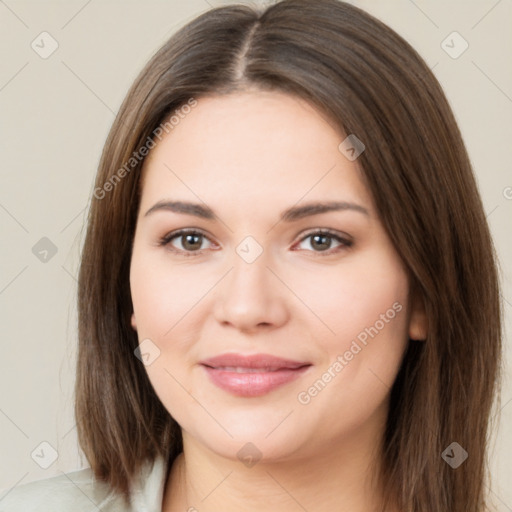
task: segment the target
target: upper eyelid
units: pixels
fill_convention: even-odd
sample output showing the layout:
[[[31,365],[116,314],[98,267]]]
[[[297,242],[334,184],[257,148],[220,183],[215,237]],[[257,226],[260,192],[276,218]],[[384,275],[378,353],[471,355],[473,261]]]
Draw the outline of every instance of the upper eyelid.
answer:
[[[181,229],[173,230],[161,237],[161,240],[170,240],[174,238],[188,234],[199,234],[205,237],[211,242],[213,242],[208,234],[199,228],[183,228]]]

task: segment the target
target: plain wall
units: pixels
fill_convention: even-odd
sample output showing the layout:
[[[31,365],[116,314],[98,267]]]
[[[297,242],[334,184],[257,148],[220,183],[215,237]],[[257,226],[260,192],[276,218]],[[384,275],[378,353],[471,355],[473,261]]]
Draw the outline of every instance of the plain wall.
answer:
[[[76,277],[86,209],[91,194],[95,172],[107,133],[127,90],[143,65],[175,30],[211,7],[236,3],[216,0],[44,1],[7,0],[0,3],[0,131],[1,165],[0,216],[2,243],[0,275],[1,347],[0,396],[0,490],[88,466],[79,452],[73,415],[73,394],[76,347]],[[502,268],[506,333],[511,333],[512,290],[511,286],[512,238],[509,233],[512,216],[511,130],[512,110],[512,2],[497,0],[466,1],[421,0],[359,1],[351,1],[385,22],[412,44],[427,62],[443,86],[461,128],[474,167]],[[512,471],[512,388],[510,380],[511,348],[508,336],[505,340],[507,373],[503,388],[500,431],[491,446],[493,484],[490,488],[499,511],[512,511],[512,488],[509,484]],[[51,449],[39,443],[47,442],[58,452],[58,459],[45,470],[34,461],[50,461]],[[457,31],[469,45],[465,52],[453,59],[465,43],[451,32]],[[40,56],[51,49],[53,37],[59,48],[46,58]]]

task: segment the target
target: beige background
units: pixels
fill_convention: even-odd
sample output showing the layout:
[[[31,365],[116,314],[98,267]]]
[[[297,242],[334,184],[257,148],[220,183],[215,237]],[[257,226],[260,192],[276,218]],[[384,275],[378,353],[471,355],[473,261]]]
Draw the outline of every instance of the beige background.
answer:
[[[92,189],[92,181],[106,135],[128,87],[147,60],[176,29],[210,7],[231,3],[217,0],[120,1],[78,0],[57,2],[0,0],[0,105],[1,109],[0,144],[2,157],[0,199],[1,252],[0,285],[2,348],[0,379],[0,490],[88,465],[80,458],[72,410],[76,337],[76,276],[85,212]],[[510,149],[512,110],[512,4],[511,0],[436,1],[416,0],[369,1],[353,0],[352,4],[359,5],[391,26],[418,50],[441,82],[454,109],[475,168],[488,218],[502,265],[504,306],[507,333],[511,332],[512,293],[511,284],[512,243],[509,230],[512,216],[512,181]],[[502,396],[501,424],[492,455],[492,494],[498,511],[512,511],[512,488],[509,484],[512,471],[512,424],[511,343],[506,337],[506,376]],[[470,44],[467,50],[454,60],[440,45],[455,30]],[[44,263],[31,250],[42,236],[50,239],[58,251]],[[58,44],[57,50],[45,60],[31,48],[45,37],[45,50],[51,49],[49,36],[38,36],[46,30]],[[35,462],[50,462],[51,450],[40,442],[47,442],[59,453],[56,461],[45,470]],[[452,52],[462,49],[463,41],[448,39]]]

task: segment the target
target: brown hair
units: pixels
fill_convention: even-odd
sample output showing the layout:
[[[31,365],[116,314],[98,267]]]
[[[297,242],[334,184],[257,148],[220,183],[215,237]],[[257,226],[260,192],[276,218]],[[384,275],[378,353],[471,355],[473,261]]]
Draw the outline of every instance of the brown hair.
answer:
[[[129,497],[131,477],[147,462],[162,454],[170,464],[182,449],[180,428],[155,394],[142,363],[133,355],[139,340],[129,324],[132,310],[129,282],[129,266],[139,200],[142,160],[130,161],[139,149],[155,138],[155,130],[190,99],[252,88],[285,92],[306,99],[346,134],[355,134],[367,146],[358,161],[381,220],[409,274],[412,288],[422,296],[428,319],[429,333],[426,342],[410,341],[396,380],[392,385],[389,416],[383,440],[382,480],[385,484],[387,502],[409,512],[481,512],[487,509],[483,488],[488,475],[487,438],[494,396],[498,396],[501,371],[501,306],[495,253],[468,156],[451,109],[436,78],[416,51],[389,27],[356,7],[334,0],[285,0],[262,10],[240,5],[212,9],[183,27],[153,56],[132,85],[110,130],[99,166],[79,275],[79,346],[76,387],[76,414],[79,442],[97,478],[108,482],[113,490]],[[454,470],[440,455],[454,441],[470,454],[466,461]]]

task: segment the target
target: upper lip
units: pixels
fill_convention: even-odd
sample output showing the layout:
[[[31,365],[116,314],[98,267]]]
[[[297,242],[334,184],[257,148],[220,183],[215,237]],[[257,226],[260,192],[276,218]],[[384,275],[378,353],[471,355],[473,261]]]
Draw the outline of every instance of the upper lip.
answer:
[[[200,361],[200,364],[214,368],[230,367],[234,367],[256,369],[295,369],[312,364],[308,362],[286,359],[271,355],[265,354],[244,355],[235,353],[226,353]]]

